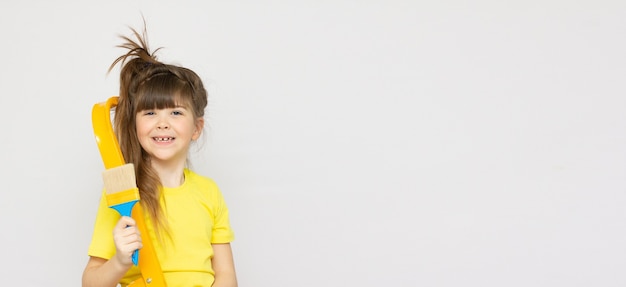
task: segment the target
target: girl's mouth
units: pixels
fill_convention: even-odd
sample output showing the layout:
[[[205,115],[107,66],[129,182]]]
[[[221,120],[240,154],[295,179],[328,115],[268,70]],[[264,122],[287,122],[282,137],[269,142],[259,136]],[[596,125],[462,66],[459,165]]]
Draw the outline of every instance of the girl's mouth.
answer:
[[[176,138],[170,137],[154,137],[153,139],[157,142],[169,142],[174,140]]]

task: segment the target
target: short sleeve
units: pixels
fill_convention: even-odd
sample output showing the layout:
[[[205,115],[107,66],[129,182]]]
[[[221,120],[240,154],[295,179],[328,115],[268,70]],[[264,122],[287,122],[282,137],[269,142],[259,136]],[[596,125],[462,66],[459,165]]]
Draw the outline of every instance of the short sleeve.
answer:
[[[115,252],[115,247],[112,232],[116,223],[120,217],[119,213],[113,209],[109,208],[106,202],[105,192],[103,190],[96,216],[93,233],[90,245],[89,244],[88,255],[90,256],[103,258],[108,260],[114,256]]]
[[[229,211],[225,201],[222,194],[217,186],[215,186],[215,192],[213,197],[215,205],[214,206],[213,220],[214,222],[212,234],[211,243],[215,244],[232,242],[234,239],[234,233],[231,227],[229,217]]]

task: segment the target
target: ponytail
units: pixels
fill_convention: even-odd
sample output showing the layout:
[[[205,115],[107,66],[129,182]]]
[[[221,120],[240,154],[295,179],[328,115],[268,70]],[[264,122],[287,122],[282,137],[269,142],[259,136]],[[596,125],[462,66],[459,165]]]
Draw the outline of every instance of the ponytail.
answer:
[[[118,103],[115,109],[114,126],[123,156],[126,162],[134,164],[139,192],[142,206],[147,213],[152,219],[156,233],[160,237],[163,230],[167,233],[168,228],[160,205],[161,189],[160,179],[157,173],[150,165],[150,156],[142,149],[137,136],[135,122],[138,98],[137,92],[141,84],[154,75],[155,67],[164,67],[165,65],[159,62],[149,48],[147,43],[145,24],[142,36],[135,30],[130,28],[138,41],[134,41],[128,37],[120,36],[125,42],[117,47],[128,49],[127,53],[117,58],[108,69],[109,73],[118,63],[122,66],[120,74],[120,87]]]

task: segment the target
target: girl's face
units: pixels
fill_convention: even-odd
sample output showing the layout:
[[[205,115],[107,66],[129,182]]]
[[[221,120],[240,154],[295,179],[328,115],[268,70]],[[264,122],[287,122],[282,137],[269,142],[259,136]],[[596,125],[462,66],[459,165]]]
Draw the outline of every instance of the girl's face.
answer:
[[[136,114],[136,128],[139,141],[144,150],[152,157],[152,161],[167,165],[174,164],[183,164],[186,160],[190,144],[194,140],[198,139],[201,133],[203,122],[203,118],[195,119],[191,110],[183,106],[177,106],[173,108],[155,109],[150,109],[141,111]]]

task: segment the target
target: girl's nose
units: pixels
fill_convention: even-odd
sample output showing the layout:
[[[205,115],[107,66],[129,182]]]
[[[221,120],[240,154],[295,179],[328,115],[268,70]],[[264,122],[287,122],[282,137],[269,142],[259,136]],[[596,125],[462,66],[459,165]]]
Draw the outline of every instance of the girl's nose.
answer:
[[[169,129],[169,125],[167,121],[163,118],[161,118],[157,124],[157,128],[160,129]]]

